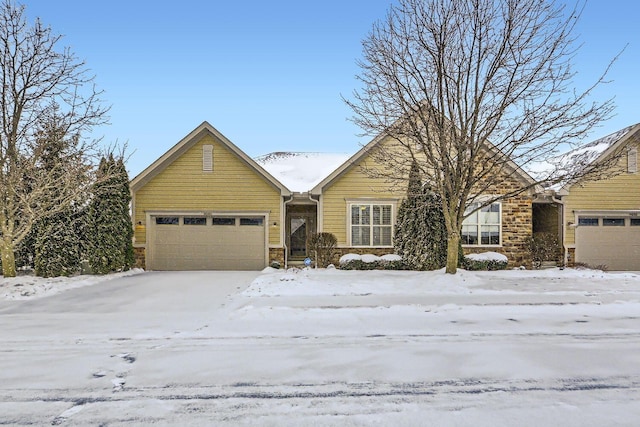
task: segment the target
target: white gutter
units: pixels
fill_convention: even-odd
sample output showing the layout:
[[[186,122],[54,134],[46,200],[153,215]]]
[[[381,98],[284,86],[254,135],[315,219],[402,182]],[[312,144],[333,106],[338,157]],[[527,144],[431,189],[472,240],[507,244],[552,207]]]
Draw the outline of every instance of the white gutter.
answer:
[[[284,211],[284,220],[282,226],[283,245],[284,249],[284,266],[285,270],[288,269],[288,257],[287,234],[286,229],[287,231],[287,206],[293,199],[294,195],[291,194],[289,199],[283,203]]]

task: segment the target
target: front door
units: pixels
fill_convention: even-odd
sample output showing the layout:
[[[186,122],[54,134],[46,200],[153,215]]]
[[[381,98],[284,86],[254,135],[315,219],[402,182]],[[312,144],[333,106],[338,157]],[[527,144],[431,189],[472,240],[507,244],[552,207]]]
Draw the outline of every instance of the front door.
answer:
[[[315,204],[307,204],[293,204],[287,205],[286,220],[286,233],[287,257],[291,260],[300,261],[310,256],[307,249],[307,241],[316,231],[317,208]]]
[[[290,216],[290,239],[289,254],[290,258],[307,258],[307,236],[309,225],[309,219],[305,216]]]

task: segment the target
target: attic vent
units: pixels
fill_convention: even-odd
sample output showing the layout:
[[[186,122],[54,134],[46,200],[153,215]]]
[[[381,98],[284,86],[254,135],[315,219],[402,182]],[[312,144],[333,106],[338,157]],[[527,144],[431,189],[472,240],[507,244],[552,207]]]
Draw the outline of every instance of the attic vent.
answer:
[[[206,172],[212,172],[213,170],[213,145],[203,145],[203,171]]]
[[[630,147],[627,153],[628,173],[636,173],[637,171],[637,147],[632,147],[631,149]]]

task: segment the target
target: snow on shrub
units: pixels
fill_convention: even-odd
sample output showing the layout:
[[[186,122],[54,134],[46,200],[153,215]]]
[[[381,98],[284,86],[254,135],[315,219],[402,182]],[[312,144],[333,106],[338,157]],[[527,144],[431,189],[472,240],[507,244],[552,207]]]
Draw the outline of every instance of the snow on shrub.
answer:
[[[351,261],[358,260],[358,261],[361,260],[361,255],[357,254],[349,253],[344,255],[340,258],[339,263],[341,265],[347,263]]]
[[[367,263],[373,263],[378,262],[380,261],[380,257],[370,254],[365,254],[361,256],[361,258],[362,262]]]
[[[349,253],[344,255],[340,258],[340,269],[347,270],[372,270],[376,269],[399,270],[405,269],[405,266],[400,256],[391,254],[380,256],[382,257],[371,254],[367,254],[361,255]]]
[[[508,259],[505,255],[495,252],[486,252],[482,253],[476,253],[465,255],[463,264],[463,268],[467,270],[499,270],[506,269],[508,263]]]
[[[470,259],[474,261],[488,261],[503,262],[507,262],[508,258],[504,255],[496,252],[486,252],[482,253],[475,253],[466,255],[465,257]]]

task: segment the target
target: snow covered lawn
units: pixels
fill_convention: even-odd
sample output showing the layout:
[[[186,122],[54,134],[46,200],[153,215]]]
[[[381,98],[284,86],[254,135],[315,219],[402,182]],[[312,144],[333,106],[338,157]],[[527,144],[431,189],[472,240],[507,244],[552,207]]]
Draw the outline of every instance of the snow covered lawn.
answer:
[[[120,425],[137,424],[172,425],[321,425],[360,426],[379,425],[568,426],[637,425],[640,409],[640,275],[629,273],[605,273],[587,270],[464,272],[452,277],[441,272],[302,270],[281,271],[268,269],[261,273],[200,272],[184,273],[144,273],[103,282],[40,299],[30,298],[26,281],[22,287],[24,302],[7,296],[7,288],[16,284],[0,279],[0,302],[0,424]],[[64,279],[47,284],[58,289],[67,287]]]
[[[53,295],[68,290],[93,285],[118,278],[138,274],[144,271],[140,269],[133,269],[125,272],[106,275],[82,275],[71,277],[66,277],[44,278],[26,274],[22,274],[13,278],[5,278],[0,275],[0,300],[25,300],[43,297]]]

